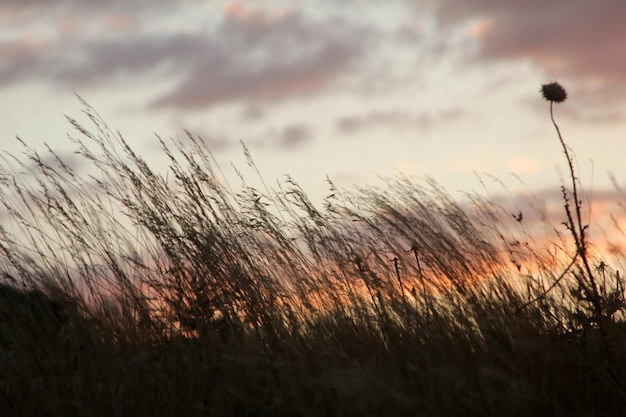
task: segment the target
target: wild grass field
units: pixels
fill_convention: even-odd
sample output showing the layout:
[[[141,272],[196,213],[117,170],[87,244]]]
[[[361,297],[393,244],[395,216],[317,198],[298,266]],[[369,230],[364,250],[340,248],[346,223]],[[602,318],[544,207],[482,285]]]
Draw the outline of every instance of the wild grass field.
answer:
[[[83,102],[89,127],[70,118],[79,165],[63,159],[48,147],[43,154],[24,144],[24,156],[4,155],[0,176],[2,219],[0,234],[0,415],[18,416],[623,416],[626,402],[626,334],[623,272],[593,247],[584,213],[585,204],[573,157],[553,117],[553,105],[566,99],[565,91],[553,83],[542,87],[565,156],[570,182],[562,185],[563,224],[547,225],[557,231],[548,251],[536,242],[523,220],[487,198],[471,193],[464,202],[454,199],[434,181],[405,177],[388,178],[385,187],[340,189],[328,180],[329,194],[319,207],[290,178],[272,188],[263,185],[229,184],[201,138],[158,139],[169,164],[166,170],[151,168],[118,132],[110,130],[93,109]],[[254,170],[252,157],[244,146],[247,160]]]

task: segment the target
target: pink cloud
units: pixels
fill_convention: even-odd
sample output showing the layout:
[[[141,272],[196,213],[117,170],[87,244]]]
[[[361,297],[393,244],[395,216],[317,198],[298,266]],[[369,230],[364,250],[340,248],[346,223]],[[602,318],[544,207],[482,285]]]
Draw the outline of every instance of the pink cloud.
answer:
[[[118,31],[124,31],[132,29],[137,27],[138,23],[135,18],[131,16],[120,14],[115,13],[104,16],[102,19],[103,26],[107,29]]]
[[[224,14],[227,19],[241,22],[262,24],[270,26],[279,23],[293,14],[292,10],[285,7],[281,7],[269,12],[248,3],[241,1],[231,0],[224,6]]]
[[[623,21],[626,14],[626,2],[619,0],[608,0],[598,3],[586,0],[557,0],[548,2],[535,0],[520,2],[505,2],[493,0],[441,0],[435,5],[436,15],[446,23],[457,24],[475,19],[479,19],[471,29],[472,34],[481,41],[483,57],[494,59],[530,59],[545,69],[548,74],[556,78],[572,78],[578,81],[580,91],[586,94],[610,92],[616,88],[625,93],[626,75],[624,68],[626,61],[626,26]]]
[[[492,239],[503,240],[512,251],[506,256],[510,256],[512,262],[525,266],[525,254],[528,249],[555,259],[566,260],[575,253],[575,246],[572,236],[564,224],[567,220],[562,192],[558,189],[554,188],[532,193],[508,193],[492,196],[487,200],[475,200],[466,207],[472,219],[478,224],[487,225],[486,232],[493,231]],[[582,219],[584,225],[590,225],[586,230],[589,252],[595,266],[602,260],[615,268],[616,255],[622,258],[626,252],[626,211],[624,207],[624,193],[617,189],[589,193],[583,190]]]
[[[115,12],[114,7],[89,16],[89,26],[80,17],[68,18],[66,13],[57,13],[48,23],[56,33],[40,39],[23,31],[20,39],[0,41],[0,86],[31,80],[38,80],[76,89],[88,85],[100,86],[113,82],[131,82],[135,76],[145,77],[158,72],[157,76],[179,81],[170,91],[155,98],[151,104],[155,107],[203,108],[225,102],[240,101],[249,104],[315,94],[327,88],[339,77],[345,74],[361,55],[366,37],[353,25],[338,26],[334,22],[314,21],[284,8],[266,10],[252,7],[240,2],[229,2],[224,11],[224,19],[207,30],[184,33],[156,33],[136,30],[143,23],[137,15]],[[74,0],[64,0],[54,4],[72,5]],[[121,8],[124,4],[113,2]]]
[[[249,103],[280,100],[318,93],[331,85],[334,80],[345,73],[353,62],[359,58],[363,49],[363,38],[354,28],[346,27],[339,30],[330,23],[313,23],[296,14],[285,15],[284,19],[274,19],[260,11],[245,9],[238,4],[228,8],[226,13],[229,17],[217,31],[216,42],[207,41],[190,64],[186,77],[168,93],[154,101],[153,107],[199,108],[211,106],[221,102],[243,101]]]

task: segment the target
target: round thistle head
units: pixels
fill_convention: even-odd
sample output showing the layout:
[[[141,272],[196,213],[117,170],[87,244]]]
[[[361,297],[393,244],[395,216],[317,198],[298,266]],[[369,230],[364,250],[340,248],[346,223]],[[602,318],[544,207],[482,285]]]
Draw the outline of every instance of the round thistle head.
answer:
[[[541,91],[545,99],[551,102],[561,103],[567,99],[567,92],[558,82],[553,82],[548,84],[543,84]]]

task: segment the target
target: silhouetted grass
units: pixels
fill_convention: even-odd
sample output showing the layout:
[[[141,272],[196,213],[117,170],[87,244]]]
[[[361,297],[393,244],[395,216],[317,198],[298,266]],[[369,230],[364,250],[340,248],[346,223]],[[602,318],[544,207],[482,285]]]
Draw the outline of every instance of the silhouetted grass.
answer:
[[[170,166],[156,172],[85,103],[85,112],[93,125],[88,129],[70,118],[80,137],[74,140],[84,176],[50,149],[43,156],[25,145],[25,159],[4,155],[0,197],[4,209],[0,240],[0,268],[5,286],[0,288],[0,409],[11,415],[185,415],[284,415],[323,416],[360,415],[552,415],[620,415],[626,396],[624,381],[626,350],[623,287],[620,275],[590,251],[580,209],[570,212],[571,195],[563,188],[568,236],[555,243],[557,253],[534,246],[520,219],[477,194],[460,204],[433,181],[402,177],[388,179],[385,188],[338,190],[329,179],[329,195],[319,208],[291,178],[274,189],[229,184],[201,139],[189,134],[183,139],[158,140]],[[575,188],[573,200],[582,204]],[[249,164],[254,162],[244,147]]]

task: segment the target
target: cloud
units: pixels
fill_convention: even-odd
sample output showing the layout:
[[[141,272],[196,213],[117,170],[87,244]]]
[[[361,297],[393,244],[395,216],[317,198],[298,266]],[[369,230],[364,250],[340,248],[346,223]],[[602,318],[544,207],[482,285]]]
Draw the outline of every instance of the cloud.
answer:
[[[251,5],[251,4],[241,1],[235,1],[231,0],[224,6],[224,13],[228,20],[247,22],[261,22],[264,24],[273,25],[281,21],[292,15],[293,11],[287,7],[282,7],[270,12]]]
[[[314,131],[311,126],[305,123],[297,123],[297,122],[282,126],[278,129],[274,128],[268,129],[261,137],[253,141],[252,145],[259,148],[266,148],[290,152],[309,143],[314,140]]]
[[[126,13],[140,13],[149,10],[153,11],[158,8],[167,7],[171,7],[171,2],[168,0],[109,0],[105,2],[98,1],[72,0],[3,0],[0,4],[0,16],[6,17],[8,16],[19,20],[6,19],[7,22],[20,23],[24,20],[58,13],[75,15],[100,14],[114,11]],[[178,3],[200,3],[202,0],[179,0]]]
[[[259,121],[263,119],[266,115],[266,111],[261,106],[257,105],[248,105],[241,111],[240,116],[241,120],[247,122]]]
[[[32,79],[60,82],[70,88],[93,85],[99,86],[122,75],[133,76],[144,75],[160,65],[165,64],[191,53],[202,45],[199,39],[182,35],[163,39],[139,37],[122,41],[118,39],[80,41],[72,38],[55,45],[42,40],[37,43],[29,42],[27,38],[4,44],[0,49],[0,57],[4,60],[4,65],[0,64],[0,85]],[[63,53],[58,51],[63,49],[72,51]]]
[[[26,35],[17,39],[13,39],[0,43],[0,85],[10,83],[23,77],[27,71],[31,71],[38,66],[41,60],[40,55],[44,54],[50,43],[43,39]]]
[[[626,81],[626,73],[623,69],[626,58],[626,44],[622,41],[626,35],[626,26],[623,18],[626,14],[626,2],[619,0],[604,0],[601,5],[585,0],[559,0],[548,2],[536,0],[521,2],[505,2],[494,0],[440,0],[434,7],[436,15],[446,24],[456,24],[471,22],[469,34],[480,40],[482,57],[493,59],[529,59],[541,66],[554,78],[573,77],[580,83],[581,94],[604,93],[618,87],[623,94],[623,86]]]
[[[453,108],[434,113],[414,113],[404,110],[375,110],[365,114],[344,116],[335,120],[335,129],[342,133],[351,134],[361,132],[365,130],[380,127],[394,129],[412,129],[427,130],[442,123],[450,122],[464,116],[464,112],[460,109],[456,108]]]
[[[346,27],[340,32],[330,23],[311,23],[294,14],[269,15],[238,10],[236,13],[227,9],[225,22],[218,30],[216,41],[209,41],[200,49],[181,82],[171,91],[153,102],[153,107],[173,107],[190,108],[207,107],[217,103],[238,101],[253,102],[274,101],[316,93],[330,86],[335,79],[340,76],[359,58],[362,48],[362,39]]]
[[[248,104],[286,99],[316,93],[330,87],[334,81],[346,73],[361,55],[365,39],[357,27],[329,20],[313,21],[291,9],[279,8],[268,10],[252,7],[242,2],[229,2],[223,10],[223,16],[203,27],[156,31],[152,22],[129,13],[111,13],[108,9],[99,15],[96,6],[86,11],[95,15],[100,26],[94,30],[78,20],[58,17],[53,37],[39,26],[15,31],[17,35],[0,42],[0,87],[14,83],[34,80],[73,89],[89,86],[100,87],[114,82],[131,83],[157,76],[156,81],[175,84],[170,90],[154,98],[150,105],[154,108],[204,108],[224,102],[244,102]],[[53,2],[58,8],[75,6],[75,0]],[[38,11],[52,9],[52,5],[30,1]],[[6,8],[27,8],[18,2],[11,0]],[[114,1],[118,9],[123,9],[125,2]],[[138,6],[133,12],[140,13]]]
[[[309,142],[313,139],[312,132],[311,128],[307,125],[303,124],[294,124],[288,126],[283,129],[279,136],[280,136],[279,147],[285,150],[292,150],[297,147],[299,147]]]

